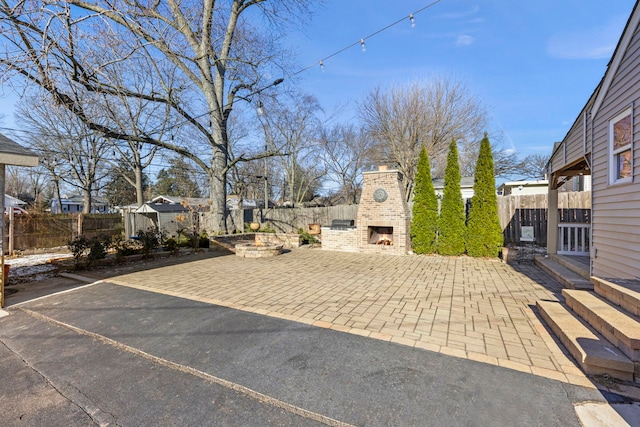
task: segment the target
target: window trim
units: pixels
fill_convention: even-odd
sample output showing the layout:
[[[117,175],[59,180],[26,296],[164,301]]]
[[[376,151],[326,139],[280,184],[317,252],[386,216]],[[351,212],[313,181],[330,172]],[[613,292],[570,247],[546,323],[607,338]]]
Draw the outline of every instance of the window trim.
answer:
[[[634,134],[634,127],[633,108],[629,107],[617,115],[609,121],[609,184],[620,184],[632,182],[633,174],[633,156]],[[614,150],[614,125],[619,122],[629,115],[631,119],[631,139],[628,144]],[[618,178],[618,154],[628,150],[631,150],[631,157],[630,161],[631,165],[631,173],[629,177],[622,178]]]

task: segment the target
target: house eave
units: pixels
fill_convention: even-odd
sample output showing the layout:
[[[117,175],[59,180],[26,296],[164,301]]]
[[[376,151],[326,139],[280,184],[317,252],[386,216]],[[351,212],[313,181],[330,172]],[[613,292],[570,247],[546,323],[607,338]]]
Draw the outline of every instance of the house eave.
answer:
[[[0,153],[0,164],[15,166],[19,166],[34,167],[38,166],[38,162],[39,160],[38,156],[23,155],[10,153]]]
[[[623,34],[618,43],[601,83],[601,88],[596,97],[591,112],[592,117],[596,116],[607,94],[609,88],[633,37],[635,30],[640,22],[640,9],[638,6],[638,2],[636,2],[632,13],[624,29]]]

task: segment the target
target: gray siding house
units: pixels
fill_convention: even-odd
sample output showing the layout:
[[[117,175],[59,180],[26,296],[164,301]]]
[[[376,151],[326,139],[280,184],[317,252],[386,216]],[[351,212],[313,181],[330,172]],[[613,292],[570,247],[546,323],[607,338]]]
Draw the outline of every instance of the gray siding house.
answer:
[[[621,279],[640,279],[640,26],[640,9],[636,3],[603,78],[580,113],[562,142],[555,147],[548,165],[549,179],[549,203],[548,252],[552,254],[568,252],[589,254],[591,275],[602,278]],[[565,182],[574,176],[591,175],[592,183],[591,224],[581,224],[574,227],[558,227],[557,190]]]

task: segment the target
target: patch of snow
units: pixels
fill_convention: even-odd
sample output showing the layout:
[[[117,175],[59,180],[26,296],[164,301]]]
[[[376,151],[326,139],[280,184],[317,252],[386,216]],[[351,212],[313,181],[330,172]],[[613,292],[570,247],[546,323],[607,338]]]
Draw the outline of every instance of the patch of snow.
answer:
[[[51,259],[63,258],[67,258],[72,257],[72,254],[66,253],[50,253],[46,254],[40,254],[23,256],[16,258],[5,258],[5,264],[11,265],[12,268],[15,267],[33,266],[45,264],[49,264]]]
[[[10,265],[9,277],[15,277],[34,276],[32,280],[42,280],[50,277],[45,273],[50,273],[55,271],[58,269],[50,262],[52,259],[67,258],[72,257],[72,255],[68,253],[49,253],[45,254],[28,255],[15,258],[5,258],[5,264]]]

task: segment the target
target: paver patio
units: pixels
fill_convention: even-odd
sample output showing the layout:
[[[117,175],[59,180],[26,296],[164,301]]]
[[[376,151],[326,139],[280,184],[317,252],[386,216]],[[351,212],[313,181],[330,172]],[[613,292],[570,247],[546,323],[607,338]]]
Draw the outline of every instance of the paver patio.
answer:
[[[319,249],[300,248],[274,258],[248,259],[232,255],[215,257],[144,271],[110,277],[108,281],[117,284],[215,304],[256,313],[389,341],[518,370],[574,384],[592,387],[591,383],[558,346],[533,311],[538,299],[557,300],[560,286],[556,281],[533,265],[510,266],[497,260],[462,257],[374,255],[323,251]]]

